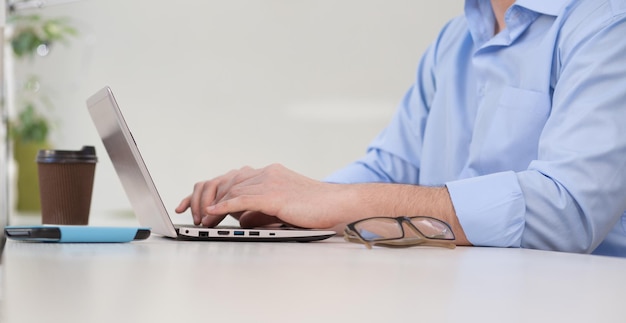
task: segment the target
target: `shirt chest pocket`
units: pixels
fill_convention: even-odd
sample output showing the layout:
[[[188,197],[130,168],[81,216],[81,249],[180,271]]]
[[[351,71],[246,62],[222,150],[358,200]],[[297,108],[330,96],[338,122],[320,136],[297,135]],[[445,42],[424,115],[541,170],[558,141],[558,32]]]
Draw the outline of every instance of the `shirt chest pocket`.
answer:
[[[477,129],[485,129],[480,145],[478,158],[482,169],[491,171],[489,172],[510,170],[519,171],[526,169],[531,161],[537,158],[538,144],[539,138],[549,115],[551,104],[550,94],[511,87],[504,87],[500,92],[499,98],[494,98],[492,109],[488,109],[490,115],[481,119],[486,123],[481,125],[477,124]]]

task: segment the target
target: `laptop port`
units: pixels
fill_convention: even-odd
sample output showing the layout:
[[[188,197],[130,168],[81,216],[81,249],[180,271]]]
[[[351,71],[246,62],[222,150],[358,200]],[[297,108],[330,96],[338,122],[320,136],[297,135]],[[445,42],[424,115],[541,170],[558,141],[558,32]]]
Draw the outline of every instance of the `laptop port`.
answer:
[[[234,235],[237,236],[243,236],[245,235],[244,231],[234,231]]]
[[[228,231],[223,230],[219,230],[218,233],[218,235],[229,235],[230,232]]]
[[[208,237],[209,235],[209,233],[205,231],[200,231],[199,234],[200,237]]]
[[[260,232],[258,231],[250,231],[249,234],[249,236],[259,236],[260,234]]]

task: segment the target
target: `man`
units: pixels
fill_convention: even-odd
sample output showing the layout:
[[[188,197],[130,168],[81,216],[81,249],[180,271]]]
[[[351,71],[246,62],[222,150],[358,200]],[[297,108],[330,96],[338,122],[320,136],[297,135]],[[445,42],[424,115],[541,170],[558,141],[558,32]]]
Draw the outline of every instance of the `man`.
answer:
[[[214,226],[230,213],[238,218],[242,226],[255,226],[280,221],[301,227],[329,228],[372,216],[406,216],[425,215],[438,218],[450,224],[459,245],[518,247],[626,256],[626,132],[626,25],[626,1],[622,0],[466,0],[464,16],[451,20],[421,59],[415,83],[406,95],[389,126],[371,143],[366,156],[329,177],[326,182],[314,181],[275,164],[261,169],[243,168],[195,185],[193,192],[175,210],[180,213],[190,207],[195,224]]]

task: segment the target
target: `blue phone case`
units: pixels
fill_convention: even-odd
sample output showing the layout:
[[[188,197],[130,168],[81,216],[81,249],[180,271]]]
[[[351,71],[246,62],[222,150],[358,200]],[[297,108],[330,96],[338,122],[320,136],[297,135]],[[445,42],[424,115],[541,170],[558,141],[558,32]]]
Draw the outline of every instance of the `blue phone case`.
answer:
[[[25,241],[54,242],[67,243],[104,243],[127,242],[146,239],[150,236],[150,229],[143,227],[125,227],[103,226],[62,225],[39,225],[35,226],[6,226],[5,231],[7,238]]]

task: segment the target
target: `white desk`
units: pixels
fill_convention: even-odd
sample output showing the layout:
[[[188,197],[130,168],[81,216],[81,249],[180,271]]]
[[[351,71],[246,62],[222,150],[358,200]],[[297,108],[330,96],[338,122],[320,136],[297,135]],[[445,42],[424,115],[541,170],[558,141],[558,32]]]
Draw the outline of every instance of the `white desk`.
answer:
[[[479,248],[458,248],[454,250],[429,248],[391,249],[380,248],[369,250],[359,245],[346,243],[339,238],[313,243],[240,243],[175,241],[159,237],[152,237],[147,241],[122,244],[43,244],[8,241],[3,255],[1,289],[2,305],[1,322],[244,322],[590,322],[626,322],[626,259],[514,249]]]

